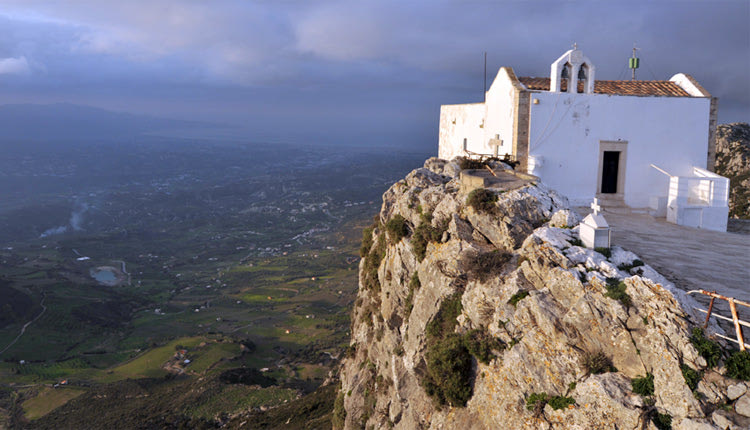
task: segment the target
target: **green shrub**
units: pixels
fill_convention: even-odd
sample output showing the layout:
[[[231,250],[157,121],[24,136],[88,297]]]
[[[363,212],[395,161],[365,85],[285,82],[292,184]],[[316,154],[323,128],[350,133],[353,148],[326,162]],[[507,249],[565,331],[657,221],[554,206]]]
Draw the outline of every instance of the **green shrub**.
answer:
[[[538,408],[542,409],[549,399],[548,395],[544,392],[540,393],[531,393],[526,400],[526,406],[527,410],[534,410]]]
[[[744,380],[746,381],[750,380],[750,352],[746,351],[734,351],[726,361],[726,375],[731,378]]]
[[[343,429],[347,413],[344,407],[344,395],[343,391],[339,391],[334,402],[334,405],[332,417],[332,422],[333,428],[338,429]]]
[[[608,259],[611,257],[611,250],[610,248],[602,247],[597,247],[596,246],[595,251],[603,255]]]
[[[548,404],[555,410],[559,410],[568,408],[568,406],[575,404],[575,400],[571,397],[561,396],[555,396],[548,399]]]
[[[645,377],[641,376],[632,379],[631,382],[633,392],[640,395],[645,396],[650,396],[654,394],[654,379],[653,374],[647,373]]]
[[[405,318],[409,317],[413,308],[413,299],[415,291],[421,287],[421,283],[418,276],[416,271],[412,276],[409,285],[409,289],[404,305],[404,312]]]
[[[469,353],[479,361],[485,364],[489,364],[491,360],[495,357],[493,350],[502,351],[505,347],[504,343],[490,334],[485,328],[480,328],[478,329],[474,329],[468,332],[463,336],[465,344]]]
[[[497,208],[495,204],[498,198],[496,194],[484,188],[479,188],[470,192],[466,200],[466,204],[472,207],[475,211],[490,214],[494,214]]]
[[[692,329],[691,342],[698,352],[706,361],[709,368],[715,367],[718,363],[722,356],[722,351],[720,346],[716,343],[706,338],[702,329],[698,327]]]
[[[507,303],[513,305],[514,309],[520,301],[529,295],[529,291],[521,290],[511,296]]]
[[[603,351],[591,352],[584,353],[582,363],[588,374],[599,374],[618,371],[613,365],[611,358],[606,355]]]
[[[363,285],[366,290],[380,291],[380,284],[378,276],[378,269],[385,255],[386,246],[385,239],[385,234],[381,232],[377,237],[375,244],[371,248],[369,253],[365,259],[363,270]]]
[[[415,230],[411,240],[412,250],[420,263],[424,258],[426,253],[427,244],[430,242],[439,242],[443,234],[447,229],[449,224],[447,219],[442,221],[435,227],[431,225],[432,216],[428,214],[421,214],[421,218],[420,223]]]
[[[472,395],[471,377],[472,365],[471,356],[461,336],[455,333],[451,333],[438,342],[433,342],[428,348],[426,355],[427,371],[422,383],[426,392],[439,405],[447,405],[463,407]]]
[[[467,347],[467,343],[464,337],[454,332],[458,316],[462,312],[461,292],[457,292],[443,300],[435,316],[428,324],[426,328],[426,357],[427,369],[421,382],[426,392],[435,402],[439,406],[449,404],[453,406],[464,406],[472,394],[471,375],[472,365],[471,354]]]
[[[625,263],[618,265],[618,270],[629,271],[636,267],[644,266],[644,262],[639,259],[635,259],[629,264],[625,264]]]
[[[657,413],[653,416],[652,421],[658,430],[672,430],[672,417],[668,414]]]
[[[691,368],[685,364],[681,364],[681,371],[684,379],[686,383],[691,390],[691,391],[695,391],[702,377],[701,373]]]
[[[584,245],[584,243],[578,238],[573,238],[568,240],[571,246],[576,246],[583,247]]]
[[[443,300],[438,311],[433,319],[428,324],[426,328],[426,333],[429,338],[443,338],[454,331],[457,324],[456,318],[462,313],[462,303],[461,301],[462,293],[457,292]]]
[[[353,358],[356,356],[357,346],[357,342],[346,347],[344,354],[345,358]]]
[[[480,253],[474,257],[466,257],[461,262],[462,270],[466,272],[469,280],[478,280],[482,282],[486,282],[494,275],[499,273],[507,262],[512,258],[512,254],[496,250],[488,252]]]
[[[632,305],[632,299],[626,292],[627,285],[622,281],[620,281],[616,278],[607,278],[606,285],[607,292],[604,296],[617,300],[619,300],[626,308]]]
[[[486,328],[472,330],[463,335],[459,335],[454,331],[457,324],[457,318],[461,313],[462,309],[461,298],[463,293],[457,292],[443,300],[435,316],[428,324],[426,328],[426,357],[427,369],[421,381],[426,393],[439,405],[464,406],[473,393],[472,380],[472,355],[480,362],[488,364],[495,356],[493,351],[504,349],[505,345],[499,340],[490,335]]]
[[[531,393],[527,399],[526,404],[527,410],[532,410],[539,411],[543,410],[544,406],[548,404],[555,410],[565,409],[570,405],[576,404],[574,398],[563,396],[549,396],[543,392],[541,393]]]
[[[385,227],[388,234],[389,239],[394,243],[399,242],[402,238],[407,236],[409,232],[408,224],[404,217],[400,214],[396,214],[389,220],[387,222]]]
[[[359,254],[363,258],[367,256],[373,244],[373,239],[372,237],[374,229],[374,226],[363,229],[362,237],[362,241]]]
[[[480,160],[476,160],[464,157],[459,159],[458,163],[460,168],[463,170],[470,169],[483,169],[488,166],[488,162],[494,160],[499,162],[499,158],[493,157],[489,158],[485,160],[481,159]]]
[[[403,356],[403,355],[405,352],[404,348],[402,344],[399,344],[394,348],[393,353],[397,356]]]

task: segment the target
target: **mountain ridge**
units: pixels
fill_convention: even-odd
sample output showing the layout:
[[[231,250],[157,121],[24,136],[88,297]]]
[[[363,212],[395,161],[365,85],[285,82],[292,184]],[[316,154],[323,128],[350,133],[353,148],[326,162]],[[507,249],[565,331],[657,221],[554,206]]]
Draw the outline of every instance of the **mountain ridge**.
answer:
[[[37,104],[0,104],[0,140],[40,141],[59,140],[102,140],[119,139],[137,136],[146,133],[154,133],[201,128],[217,128],[225,126],[205,122],[191,121],[124,112],[119,112],[90,106],[67,103]]]
[[[617,247],[592,251],[581,246],[576,225],[580,220],[564,197],[533,179],[520,186],[471,189],[462,180],[461,160],[448,161],[432,158],[387,190],[376,224],[364,232],[359,292],[352,315],[352,339],[341,369],[341,387],[334,408],[334,428],[614,428],[746,428],[750,423],[748,384],[728,376],[747,379],[750,375],[726,370],[738,362],[750,363],[747,353],[727,352],[709,337],[722,329],[714,324],[705,333],[697,326],[698,316],[691,313],[693,301],[634,254]],[[497,172],[509,168],[496,161],[489,166]]]

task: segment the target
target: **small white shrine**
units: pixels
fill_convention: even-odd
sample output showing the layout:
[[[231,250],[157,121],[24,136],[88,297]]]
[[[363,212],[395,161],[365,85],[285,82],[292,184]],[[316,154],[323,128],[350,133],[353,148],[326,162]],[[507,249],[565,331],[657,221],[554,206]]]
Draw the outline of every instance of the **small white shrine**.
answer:
[[[575,46],[552,63],[548,77],[517,77],[511,67],[502,67],[487,91],[483,102],[440,106],[439,157],[447,160],[459,156],[506,156],[519,163],[516,169],[534,175],[569,198],[573,205],[584,205],[597,197],[604,208],[616,206],[644,209],[656,206],[669,221],[700,228],[725,230],[727,207],[722,180],[726,179],[712,173],[714,163],[717,100],[689,75],[679,73],[666,80],[596,80],[596,66]]]
[[[579,235],[582,241],[587,248],[610,248],[611,244],[611,231],[609,226],[603,215],[598,212],[602,209],[597,199],[594,199],[594,203],[590,205],[594,213],[587,215],[579,225]]]

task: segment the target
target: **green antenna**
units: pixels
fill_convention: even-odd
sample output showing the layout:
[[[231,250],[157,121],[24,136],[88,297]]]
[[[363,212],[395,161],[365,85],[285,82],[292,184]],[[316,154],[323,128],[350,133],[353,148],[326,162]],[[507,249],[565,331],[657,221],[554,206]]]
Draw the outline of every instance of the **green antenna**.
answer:
[[[631,69],[632,73],[632,80],[636,79],[635,71],[639,66],[639,59],[636,55],[636,51],[637,49],[635,43],[634,44],[633,49],[633,53],[631,58],[629,58],[629,68]]]

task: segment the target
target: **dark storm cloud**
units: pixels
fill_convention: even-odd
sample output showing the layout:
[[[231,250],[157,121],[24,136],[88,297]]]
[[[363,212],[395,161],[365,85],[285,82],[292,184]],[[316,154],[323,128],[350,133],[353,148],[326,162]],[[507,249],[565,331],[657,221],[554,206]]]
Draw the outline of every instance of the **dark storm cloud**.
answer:
[[[667,79],[679,71],[691,74],[720,100],[720,121],[750,120],[750,63],[749,2],[631,2],[453,2],[337,1],[303,2],[190,1],[160,0],[120,2],[82,1],[55,2],[27,0],[2,2],[0,11],[0,88],[7,102],[72,102],[130,111],[241,124],[251,138],[343,140],[418,139],[434,144],[439,104],[482,100],[482,51],[488,51],[490,80],[499,66],[512,66],[518,75],[547,76],[550,63],[575,42],[596,65],[599,79],[614,79],[627,77],[626,59],[636,41],[643,64],[638,75],[645,79]]]

